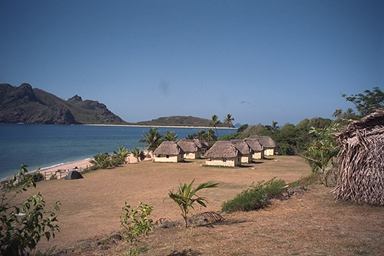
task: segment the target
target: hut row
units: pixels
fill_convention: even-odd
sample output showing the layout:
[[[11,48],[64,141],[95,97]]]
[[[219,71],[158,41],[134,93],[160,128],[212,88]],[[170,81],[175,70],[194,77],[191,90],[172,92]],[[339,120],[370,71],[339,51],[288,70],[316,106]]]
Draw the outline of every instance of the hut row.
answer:
[[[259,160],[267,156],[273,155],[276,146],[274,141],[269,137],[262,136],[258,137],[252,137],[244,140],[218,141],[208,150],[208,144],[205,142],[197,139],[191,140],[179,140],[178,142],[168,141],[164,141],[154,152],[154,162],[179,162],[185,159],[196,159],[204,157],[206,160],[205,164],[209,166],[221,166],[232,167],[250,163],[255,160]]]

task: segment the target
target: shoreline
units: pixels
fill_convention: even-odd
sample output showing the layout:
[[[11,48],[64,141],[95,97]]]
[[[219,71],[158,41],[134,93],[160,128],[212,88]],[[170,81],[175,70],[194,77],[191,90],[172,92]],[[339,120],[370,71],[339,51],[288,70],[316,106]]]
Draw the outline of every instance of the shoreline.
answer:
[[[125,127],[129,127],[148,128],[172,128],[191,129],[209,129],[228,130],[236,130],[239,128],[229,127],[220,127],[200,126],[179,126],[173,125],[175,126],[169,125],[146,125],[126,124],[80,124],[78,125],[91,126],[109,126],[113,127],[115,126],[120,127],[118,126]]]
[[[76,160],[66,161],[68,162],[63,162],[47,166],[31,170],[28,171],[27,174],[31,174],[38,173],[38,172],[44,175],[45,178],[49,177],[59,172],[61,173],[65,173],[75,168],[76,167],[80,170],[82,170],[80,172],[84,169],[91,166],[90,160],[93,158],[89,157],[88,158],[84,158]],[[7,175],[6,177],[0,178],[0,181],[3,181],[11,179],[18,171],[17,170],[13,173],[15,174]]]

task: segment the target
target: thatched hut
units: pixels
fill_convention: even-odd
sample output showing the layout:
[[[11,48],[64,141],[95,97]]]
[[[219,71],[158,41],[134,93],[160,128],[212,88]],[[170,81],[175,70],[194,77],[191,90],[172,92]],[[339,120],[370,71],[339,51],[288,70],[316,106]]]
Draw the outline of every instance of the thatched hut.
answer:
[[[154,162],[179,162],[183,161],[183,157],[184,153],[182,149],[173,141],[164,141],[155,149],[154,154]]]
[[[207,158],[205,162],[205,165],[210,166],[216,166],[233,167],[241,165],[241,156],[239,150],[229,141],[218,141],[206,152],[205,157]]]
[[[252,161],[252,157],[251,150],[248,144],[243,140],[237,139],[233,139],[235,140],[231,140],[231,142],[239,151],[241,155],[241,163],[251,163]]]
[[[199,149],[202,155],[208,150],[209,146],[208,142],[206,142],[206,141],[195,138],[196,139],[193,139],[194,142]]]
[[[264,156],[273,156],[275,153],[276,148],[276,144],[274,140],[271,137],[267,136],[260,136],[256,135],[251,137],[257,139],[262,146],[263,148],[263,152]]]
[[[377,111],[363,118],[359,121],[355,121],[348,125],[346,129],[338,135],[338,140],[341,146],[341,150],[338,156],[339,164],[337,184],[334,192],[337,199],[348,200],[358,203],[365,203],[384,206],[384,110],[377,110]]]
[[[259,160],[263,158],[264,158],[264,153],[263,148],[259,141],[256,139],[252,138],[248,138],[244,140],[250,148],[251,150],[252,160]]]
[[[199,148],[193,140],[189,140],[184,139],[177,141],[177,145],[181,148],[184,153],[184,158],[187,159],[196,159],[200,158],[201,152]]]

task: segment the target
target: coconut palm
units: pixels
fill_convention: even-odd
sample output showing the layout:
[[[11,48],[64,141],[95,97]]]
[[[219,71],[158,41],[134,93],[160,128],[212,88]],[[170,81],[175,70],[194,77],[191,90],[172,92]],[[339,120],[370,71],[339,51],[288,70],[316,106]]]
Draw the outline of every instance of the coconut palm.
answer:
[[[158,146],[161,142],[161,136],[158,131],[157,128],[150,128],[150,129],[147,133],[143,135],[143,139],[139,140],[147,145],[147,149],[150,151],[154,151]]]
[[[117,160],[117,164],[119,165],[125,163],[125,160],[129,153],[129,150],[124,146],[120,146],[115,152],[114,150],[114,155]]]
[[[216,127],[220,122],[218,116],[214,114],[211,118],[210,125],[211,126],[215,128],[216,128]]]
[[[163,136],[163,140],[168,141],[175,141],[177,140],[177,136],[175,132],[171,131],[167,131],[165,135]]]
[[[232,115],[231,114],[227,114],[224,120],[224,123],[229,127],[233,127],[233,123],[234,119]]]
[[[178,188],[177,192],[169,191],[169,197],[178,205],[181,210],[181,214],[184,220],[186,228],[188,225],[188,214],[190,209],[194,209],[195,202],[196,203],[204,207],[206,207],[207,200],[203,197],[197,196],[197,192],[204,189],[213,188],[217,187],[218,183],[209,182],[200,184],[195,188],[192,187],[194,180],[189,184],[180,184]]]
[[[131,150],[132,155],[139,161],[143,160],[145,157],[145,155],[143,151],[138,148],[133,148],[135,149]]]

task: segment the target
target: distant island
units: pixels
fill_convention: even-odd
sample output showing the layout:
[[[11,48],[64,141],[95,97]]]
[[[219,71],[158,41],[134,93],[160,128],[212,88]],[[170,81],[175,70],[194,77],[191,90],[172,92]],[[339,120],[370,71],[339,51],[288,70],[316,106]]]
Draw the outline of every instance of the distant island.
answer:
[[[148,121],[143,121],[135,123],[138,125],[159,126],[181,126],[202,127],[208,127],[210,126],[211,120],[203,118],[190,116],[171,116],[167,117],[162,117]],[[221,123],[216,126],[219,127],[225,127],[225,125]]]
[[[129,123],[110,111],[107,106],[97,101],[89,100],[83,100],[80,96],[76,95],[66,100],[60,98],[50,93],[38,88],[33,88],[29,83],[24,83],[19,86],[14,86],[4,83],[0,85],[0,123],[14,123],[37,124],[103,124],[152,126],[177,126],[200,127],[210,127],[211,120],[203,118],[191,116],[177,116],[161,117],[156,119],[134,123]],[[221,122],[216,127],[226,127]]]
[[[91,100],[83,100],[80,96],[76,95],[66,101],[52,94],[37,88],[32,88],[31,84],[24,83],[19,86],[13,86],[9,84],[0,84],[0,123],[21,123],[52,124],[85,124],[89,123],[108,124],[126,124],[126,122],[109,110],[104,104]]]

